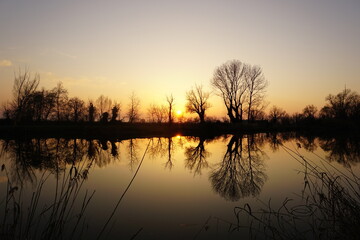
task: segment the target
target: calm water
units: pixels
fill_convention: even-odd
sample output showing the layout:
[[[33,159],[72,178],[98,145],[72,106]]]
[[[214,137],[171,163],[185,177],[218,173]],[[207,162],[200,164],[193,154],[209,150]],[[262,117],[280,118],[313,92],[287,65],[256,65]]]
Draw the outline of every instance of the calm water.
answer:
[[[272,135],[258,134],[238,137],[232,136],[224,136],[212,139],[178,136],[169,138],[136,139],[117,141],[74,139],[34,139],[25,141],[1,140],[0,144],[1,154],[0,163],[3,167],[0,176],[0,219],[3,233],[22,237],[29,236],[33,238],[61,236],[65,239],[72,237],[76,239],[115,239],[215,239],[238,239],[243,236],[248,237],[248,228],[237,228],[238,220],[234,213],[234,208],[249,203],[253,210],[262,207],[270,201],[274,208],[280,207],[285,198],[298,199],[304,186],[304,168],[302,157],[330,172],[340,171],[350,175],[349,169],[359,173],[360,145],[357,140],[309,137],[300,137],[293,134],[276,134]],[[241,215],[240,222],[247,224],[247,216]]]

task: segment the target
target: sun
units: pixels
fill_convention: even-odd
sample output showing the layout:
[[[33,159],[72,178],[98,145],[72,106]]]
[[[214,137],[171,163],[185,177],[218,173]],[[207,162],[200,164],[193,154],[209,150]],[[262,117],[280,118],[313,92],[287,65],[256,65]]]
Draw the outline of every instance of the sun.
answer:
[[[182,116],[182,111],[181,110],[177,110],[176,113],[176,115],[180,116],[181,114]]]

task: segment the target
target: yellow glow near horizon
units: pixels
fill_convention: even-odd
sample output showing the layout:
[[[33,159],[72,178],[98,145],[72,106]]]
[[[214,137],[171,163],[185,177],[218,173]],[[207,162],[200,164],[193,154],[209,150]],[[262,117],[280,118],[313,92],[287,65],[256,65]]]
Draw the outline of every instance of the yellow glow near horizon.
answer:
[[[181,116],[183,112],[181,110],[177,110],[176,113],[176,115],[180,116],[180,114]]]

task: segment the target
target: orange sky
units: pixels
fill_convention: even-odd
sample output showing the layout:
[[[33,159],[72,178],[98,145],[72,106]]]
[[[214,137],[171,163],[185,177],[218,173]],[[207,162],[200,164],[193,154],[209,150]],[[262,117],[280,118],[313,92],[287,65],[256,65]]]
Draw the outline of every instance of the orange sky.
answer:
[[[339,1],[332,0],[310,1],[192,1],[54,1],[29,0],[25,2],[17,1],[0,1],[0,30],[1,34],[0,49],[0,104],[10,99],[14,74],[17,69],[28,67],[31,71],[40,73],[42,87],[53,88],[61,80],[72,96],[78,96],[85,100],[94,99],[103,94],[121,102],[124,109],[128,103],[128,97],[133,91],[140,97],[143,113],[151,103],[165,104],[166,95],[174,94],[177,109],[184,109],[186,91],[196,84],[202,84],[211,92],[210,80],[215,68],[228,60],[235,59],[254,65],[260,65],[269,83],[267,94],[267,100],[270,104],[279,106],[291,113],[302,109],[306,104],[313,104],[319,107],[323,106],[325,97],[330,93],[336,94],[345,87],[360,92],[360,1]],[[208,115],[221,116],[225,114],[224,108],[220,99],[214,95],[210,100],[213,106]]]

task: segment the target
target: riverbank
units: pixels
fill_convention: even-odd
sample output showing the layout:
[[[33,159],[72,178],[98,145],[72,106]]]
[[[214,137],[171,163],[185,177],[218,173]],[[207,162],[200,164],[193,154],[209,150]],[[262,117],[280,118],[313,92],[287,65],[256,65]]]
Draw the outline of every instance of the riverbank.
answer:
[[[165,123],[124,123],[120,122],[112,123],[81,123],[59,122],[45,122],[16,125],[12,124],[0,124],[0,138],[49,138],[53,137],[72,138],[97,138],[120,139],[156,137],[169,137],[178,135],[187,136],[205,136],[210,137],[228,134],[240,134],[275,132],[282,132],[297,131],[313,133],[324,135],[328,135],[332,133],[353,133],[359,133],[359,126],[353,123],[325,122],[318,122],[311,124],[272,124],[266,121],[251,122],[246,122],[234,124],[217,122],[201,124],[195,123],[175,123],[171,124]]]

